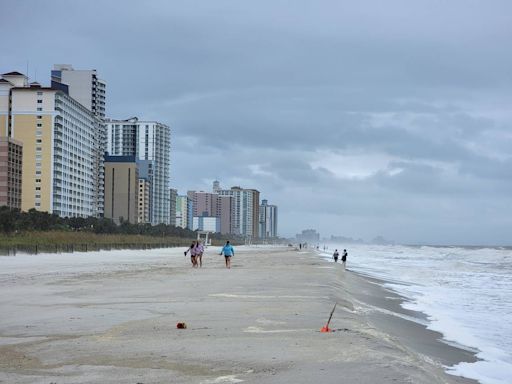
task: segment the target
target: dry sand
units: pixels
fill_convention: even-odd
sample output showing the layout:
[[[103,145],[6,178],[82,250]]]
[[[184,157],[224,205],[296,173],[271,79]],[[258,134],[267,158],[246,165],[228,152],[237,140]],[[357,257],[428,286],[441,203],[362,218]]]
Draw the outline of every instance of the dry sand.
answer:
[[[406,318],[417,315],[401,309],[397,296],[380,288],[377,282],[343,270],[340,265],[323,261],[311,252],[299,252],[289,248],[256,247],[248,249],[238,248],[231,270],[224,269],[223,258],[212,249],[206,252],[203,269],[192,269],[180,250],[125,251],[133,256],[122,258],[122,251],[54,256],[25,256],[19,259],[0,259],[0,383],[10,383],[253,383],[468,383],[472,381],[444,374],[443,365],[474,359],[471,354],[436,341],[441,336]],[[332,333],[319,333],[336,301],[338,305],[331,322]],[[186,322],[188,329],[176,329],[176,322]],[[394,315],[395,311],[405,318]]]

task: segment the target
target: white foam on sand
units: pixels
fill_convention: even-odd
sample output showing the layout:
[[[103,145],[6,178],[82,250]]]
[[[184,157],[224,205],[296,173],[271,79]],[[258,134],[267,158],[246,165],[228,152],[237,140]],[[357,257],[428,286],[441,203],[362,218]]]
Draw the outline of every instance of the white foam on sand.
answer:
[[[398,246],[352,245],[349,251],[348,262],[352,270],[388,281],[384,286],[408,298],[402,305],[406,309],[421,312],[427,315],[429,329],[442,333],[445,340],[471,351],[478,351],[477,357],[482,360],[471,363],[461,363],[446,369],[449,373],[475,379],[484,384],[512,384],[512,291],[512,249],[457,247],[418,247]],[[333,260],[330,254],[323,252],[320,256],[327,260]]]

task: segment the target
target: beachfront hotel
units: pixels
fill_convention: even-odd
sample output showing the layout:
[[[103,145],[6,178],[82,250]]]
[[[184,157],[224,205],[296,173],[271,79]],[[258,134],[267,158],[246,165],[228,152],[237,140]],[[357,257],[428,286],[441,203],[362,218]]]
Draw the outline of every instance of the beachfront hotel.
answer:
[[[186,228],[191,229],[193,224],[193,207],[192,200],[186,195],[178,195],[176,198],[176,226],[186,229]]]
[[[26,76],[18,72],[10,72],[2,75],[3,82],[0,87],[0,112],[3,117],[1,121],[4,135],[22,143],[23,149],[21,184],[22,195],[20,208],[24,211],[34,208],[38,210],[56,214],[62,217],[79,217],[98,216],[100,212],[97,181],[99,172],[97,161],[102,127],[101,121],[87,108],[69,96],[65,91],[42,86],[37,83],[29,84]]]
[[[22,155],[23,147],[21,142],[15,140],[9,137],[2,137],[0,134],[0,206],[5,206],[17,209],[21,208],[21,193]]]
[[[71,64],[55,64],[51,74],[51,87],[62,91],[87,108],[99,119],[98,139],[95,154],[95,160],[94,168],[99,171],[95,175],[94,186],[95,206],[97,206],[97,216],[102,216],[104,212],[104,158],[106,138],[106,131],[103,122],[106,111],[106,82],[99,78],[96,70],[75,70]]]
[[[138,184],[138,201],[137,208],[138,212],[137,223],[141,224],[150,223],[151,217],[151,185],[149,181],[145,178],[140,178],[139,175]]]
[[[51,74],[52,88],[62,89],[78,102],[92,111],[95,116],[104,119],[106,110],[106,82],[99,78],[96,70],[76,70],[69,64],[55,64]]]
[[[171,188],[169,189],[170,207],[170,211],[169,209],[170,215],[170,221],[169,225],[176,226],[176,210],[177,198],[178,194],[177,189]]]
[[[139,181],[137,164],[134,156],[105,156],[105,208],[104,217],[112,219],[117,225],[124,221],[134,224],[138,222],[138,199]]]
[[[147,180],[150,184],[150,223],[156,225],[161,223],[170,224],[170,206],[169,195],[170,173],[170,148],[171,134],[170,127],[155,121],[139,121],[136,117],[125,120],[106,119],[107,140],[106,150],[109,156],[135,156],[138,167],[139,177]]]
[[[260,225],[260,238],[265,239],[273,238],[277,237],[278,210],[276,205],[269,205],[267,200],[263,199],[261,204],[259,208],[259,212],[260,218],[259,217]]]
[[[255,239],[259,237],[259,191],[254,189],[246,189],[236,186],[228,190],[220,189],[218,191],[219,196],[228,196],[232,197],[231,206],[232,211],[231,216],[232,220],[230,233]]]

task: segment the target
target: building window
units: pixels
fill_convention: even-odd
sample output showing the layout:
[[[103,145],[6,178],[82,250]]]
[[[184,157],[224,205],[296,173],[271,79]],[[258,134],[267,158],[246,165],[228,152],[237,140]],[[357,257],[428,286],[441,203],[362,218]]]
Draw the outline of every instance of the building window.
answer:
[[[37,111],[42,111],[43,110],[42,107],[37,107]]]
[[[43,102],[43,100],[42,99],[38,99],[37,102],[38,104],[42,104]]]

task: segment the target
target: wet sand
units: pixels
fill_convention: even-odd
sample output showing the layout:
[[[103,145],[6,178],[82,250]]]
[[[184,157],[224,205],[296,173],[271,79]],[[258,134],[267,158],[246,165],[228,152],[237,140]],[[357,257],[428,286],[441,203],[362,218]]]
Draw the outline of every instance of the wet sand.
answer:
[[[377,281],[342,270],[340,265],[323,261],[311,252],[299,252],[290,248],[257,247],[248,249],[239,247],[230,271],[224,268],[223,258],[213,249],[206,251],[203,269],[192,269],[180,249],[140,251],[120,251],[84,254],[26,256],[0,259],[0,383],[246,383],[373,383],[475,383],[470,380],[444,374],[443,366],[460,361],[473,361],[473,354],[439,342],[440,335],[406,319],[418,315],[400,308],[400,297],[381,288]],[[319,333],[336,301],[338,305],[331,322],[332,333]],[[176,329],[176,322],[187,322],[187,330]],[[395,311],[406,318],[395,316]]]

